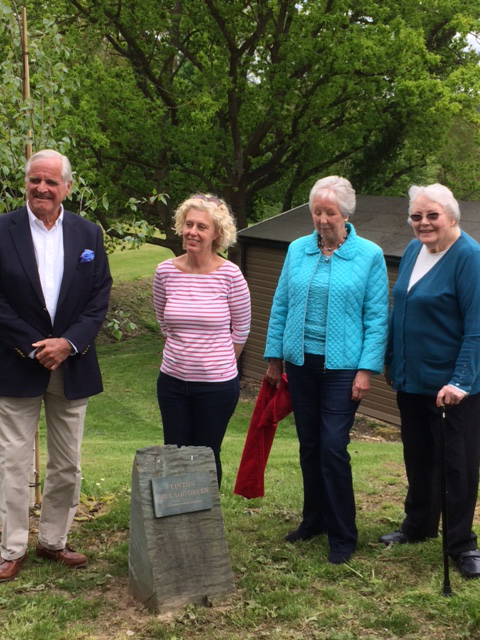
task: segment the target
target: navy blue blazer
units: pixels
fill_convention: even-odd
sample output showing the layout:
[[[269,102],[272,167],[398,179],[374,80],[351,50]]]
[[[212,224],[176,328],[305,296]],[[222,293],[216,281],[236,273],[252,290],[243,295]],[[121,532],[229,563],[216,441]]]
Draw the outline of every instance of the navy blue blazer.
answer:
[[[34,342],[49,337],[65,337],[77,347],[78,353],[64,361],[65,372],[64,391],[67,399],[78,399],[99,393],[103,389],[94,342],[106,315],[110,290],[112,282],[100,227],[76,214],[65,211],[63,222],[64,268],[54,325],[47,310],[40,282],[26,206],[17,210],[0,216],[0,396],[31,397],[41,396],[49,384],[50,372],[35,360],[28,357]],[[84,263],[79,258],[85,249],[94,251],[94,260]]]

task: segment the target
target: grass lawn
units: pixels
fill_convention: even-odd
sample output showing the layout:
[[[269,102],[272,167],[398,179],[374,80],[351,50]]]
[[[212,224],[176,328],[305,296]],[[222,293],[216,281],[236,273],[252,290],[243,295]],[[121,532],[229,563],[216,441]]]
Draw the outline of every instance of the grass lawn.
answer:
[[[224,478],[221,494],[222,510],[237,590],[231,597],[211,608],[190,607],[167,619],[144,612],[127,594],[128,550],[131,469],[136,449],[163,442],[155,391],[162,345],[151,306],[151,282],[156,264],[170,256],[168,251],[147,245],[140,250],[114,253],[110,258],[115,284],[111,314],[122,311],[143,328],[140,337],[112,344],[105,338],[99,349],[105,392],[90,399],[83,443],[82,504],[69,541],[89,556],[88,569],[74,571],[36,559],[32,552],[17,581],[0,585],[0,640],[119,640],[132,637],[142,640],[393,640],[480,640],[480,581],[465,581],[452,569],[453,598],[440,595],[443,576],[440,538],[423,544],[386,548],[376,542],[380,534],[397,528],[402,518],[406,485],[400,443],[354,439],[350,446],[356,494],[359,547],[349,564],[337,566],[327,564],[328,546],[323,536],[294,546],[284,543],[283,536],[299,524],[302,496],[297,441],[291,416],[280,424],[267,467],[264,498],[248,501],[232,493],[253,405],[249,400],[241,399],[229,427],[222,451]],[[36,541],[37,516],[31,517],[31,545]],[[45,428],[41,425],[41,454],[45,465]]]
[[[326,562],[328,547],[323,537],[293,546],[283,542],[284,535],[299,523],[302,491],[295,431],[290,417],[280,424],[266,471],[266,498],[247,501],[232,493],[253,402],[241,399],[223,445],[224,481],[221,492],[222,510],[236,583],[236,593],[220,605],[209,609],[190,607],[167,620],[139,609],[127,595],[129,496],[131,466],[137,448],[162,442],[161,424],[154,391],[162,347],[159,336],[147,336],[99,348],[106,392],[90,400],[83,444],[83,500],[81,520],[75,523],[70,541],[89,555],[89,568],[76,572],[40,561],[31,556],[17,580],[0,586],[0,638],[7,640],[103,640],[133,637],[143,640],[303,639],[322,640],[453,639],[480,638],[480,581],[464,581],[452,570],[453,598],[441,596],[442,562],[440,538],[424,544],[387,548],[375,542],[381,533],[395,528],[400,521],[406,485],[399,443],[354,440],[350,446],[358,507],[359,549],[349,564],[335,567]]]
[[[154,245],[146,244],[137,249],[118,250],[109,255],[109,263],[115,281],[133,281],[149,276],[153,278],[157,264],[173,256],[173,253],[168,249]]]

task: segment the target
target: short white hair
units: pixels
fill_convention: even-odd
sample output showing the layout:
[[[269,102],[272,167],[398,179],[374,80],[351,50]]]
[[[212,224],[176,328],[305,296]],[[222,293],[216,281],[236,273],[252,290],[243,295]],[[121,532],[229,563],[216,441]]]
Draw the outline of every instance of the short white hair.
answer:
[[[68,158],[60,153],[54,150],[50,149],[46,149],[37,152],[30,157],[25,166],[25,177],[27,178],[30,171],[32,165],[35,161],[44,159],[48,158],[57,157],[61,158],[62,164],[62,179],[65,184],[72,182],[72,171],[70,162]]]
[[[446,213],[455,220],[456,224],[459,224],[461,215],[459,205],[450,189],[443,185],[438,183],[425,186],[421,186],[415,185],[411,186],[408,192],[409,198],[409,210],[408,208],[409,217],[413,212],[413,206],[416,199],[420,196],[424,196],[430,200],[442,206]]]
[[[315,183],[310,192],[309,199],[309,207],[311,212],[314,198],[318,196],[332,200],[338,207],[344,218],[347,218],[354,214],[356,206],[356,198],[355,191],[348,179],[334,175],[322,178]]]

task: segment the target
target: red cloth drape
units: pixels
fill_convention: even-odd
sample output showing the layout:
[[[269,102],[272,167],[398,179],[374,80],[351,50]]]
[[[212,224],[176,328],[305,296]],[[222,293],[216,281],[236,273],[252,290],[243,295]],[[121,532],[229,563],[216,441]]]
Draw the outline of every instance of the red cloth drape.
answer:
[[[250,499],[264,496],[264,473],[275,434],[278,422],[286,417],[292,410],[290,394],[286,375],[284,373],[278,389],[264,379],[254,408],[235,484],[234,493]]]

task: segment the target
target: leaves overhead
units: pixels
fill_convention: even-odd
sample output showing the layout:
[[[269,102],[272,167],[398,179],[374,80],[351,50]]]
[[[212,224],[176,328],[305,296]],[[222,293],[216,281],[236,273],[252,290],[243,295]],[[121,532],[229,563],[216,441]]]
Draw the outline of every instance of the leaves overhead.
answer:
[[[403,193],[409,181],[429,177],[453,122],[460,116],[477,128],[479,77],[478,53],[466,46],[468,33],[479,31],[480,9],[477,0],[429,0],[421,3],[411,0],[253,0],[138,0],[131,2],[108,0],[42,0],[29,6],[30,21],[37,22],[48,10],[73,54],[68,63],[69,73],[78,81],[79,90],[66,92],[72,104],[59,119],[58,136],[71,135],[76,145],[70,154],[96,188],[109,194],[111,216],[127,198],[146,199],[142,211],[147,220],[167,232],[167,242],[175,242],[170,227],[171,208],[190,193],[200,190],[218,193],[231,203],[241,227],[268,201],[284,208],[303,202],[314,179],[334,171],[348,176],[361,193]],[[171,201],[146,203],[155,189],[169,194]]]

